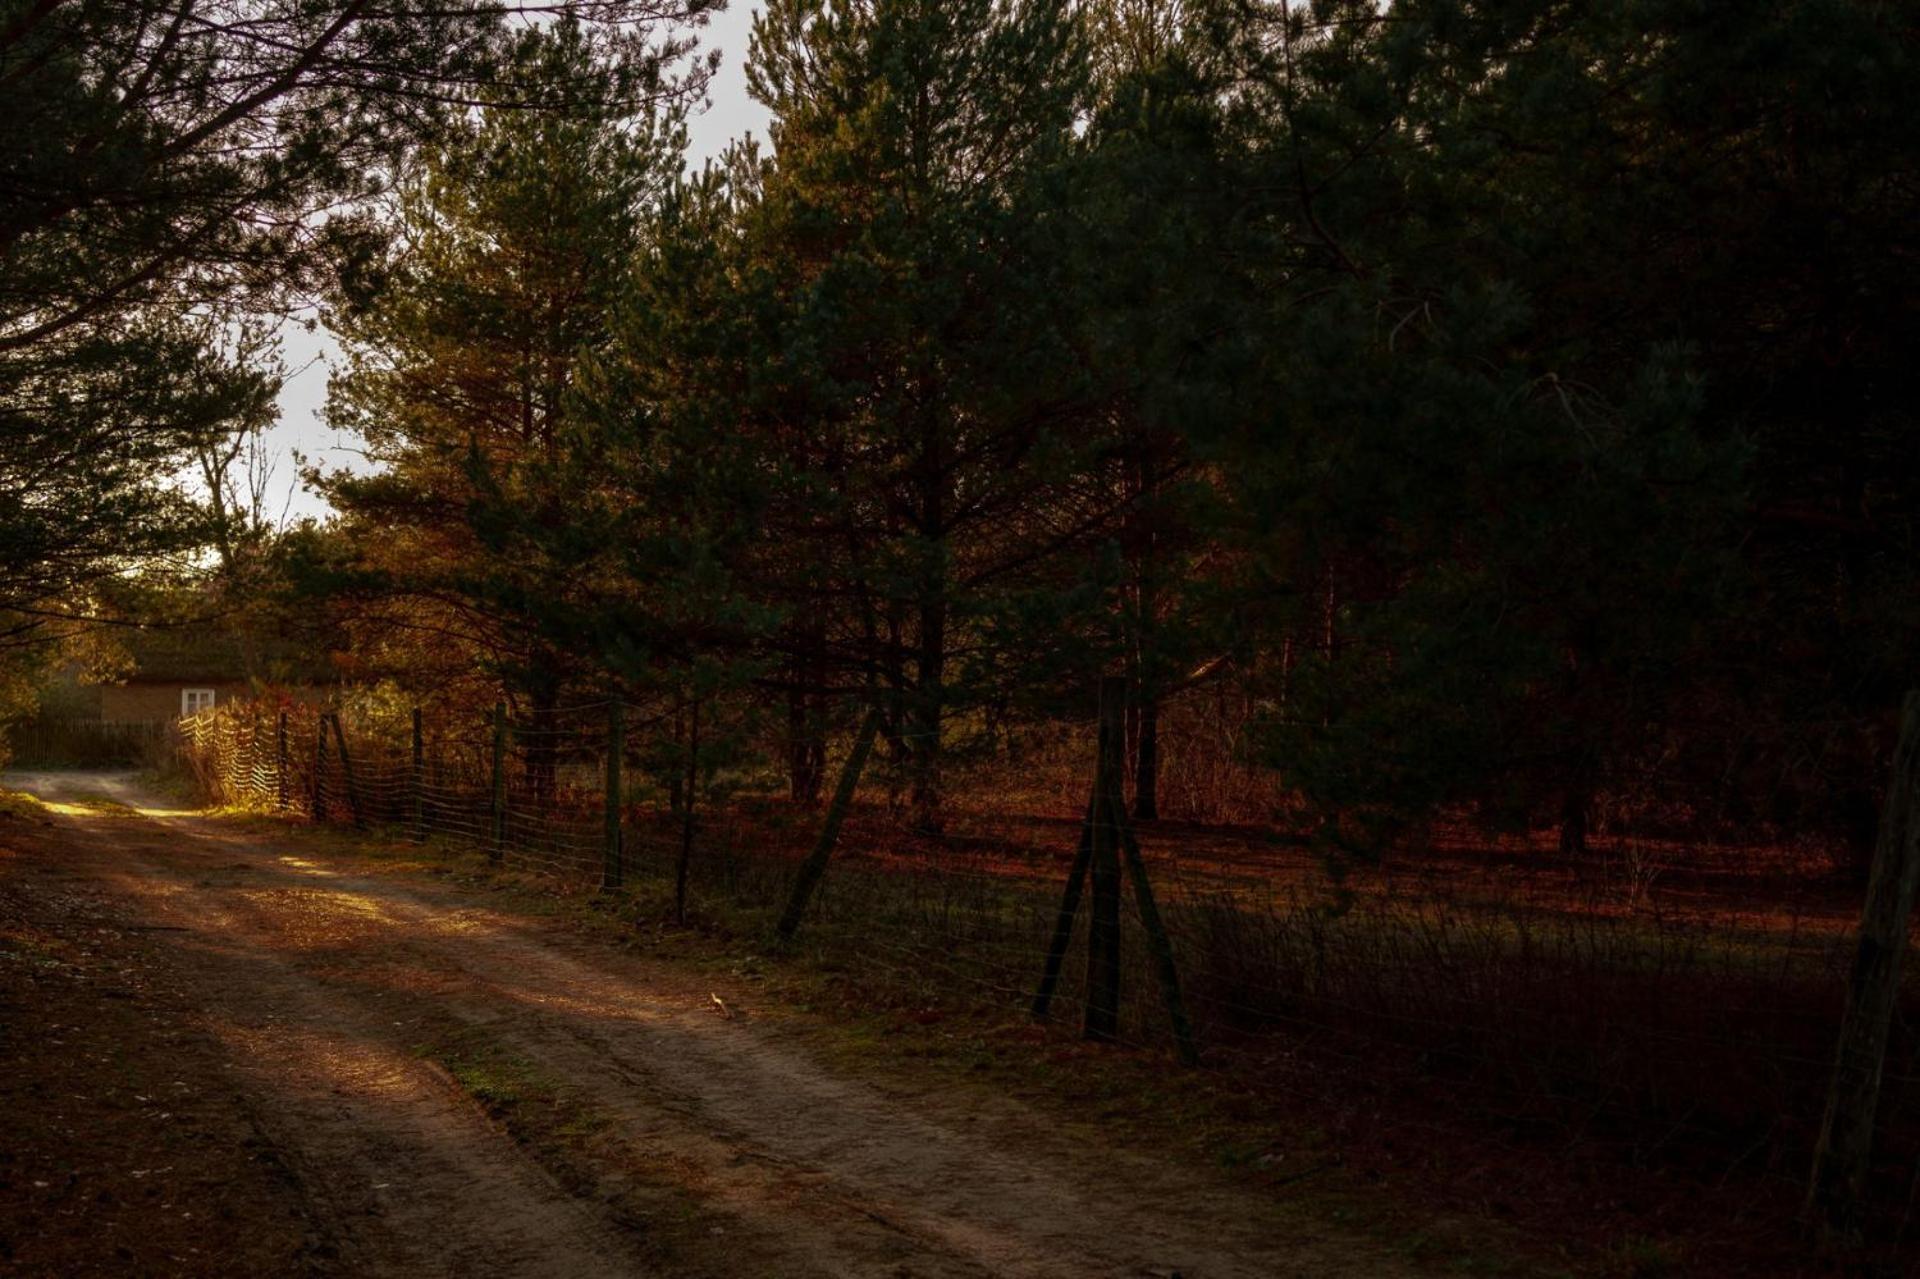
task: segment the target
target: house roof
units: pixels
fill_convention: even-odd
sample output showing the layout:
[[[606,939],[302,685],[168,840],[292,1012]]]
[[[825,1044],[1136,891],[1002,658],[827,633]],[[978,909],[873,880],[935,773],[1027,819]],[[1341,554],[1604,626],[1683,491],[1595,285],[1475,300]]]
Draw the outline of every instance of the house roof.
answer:
[[[119,638],[133,660],[126,682],[238,682],[250,678],[249,649],[252,657],[251,672],[273,683],[316,683],[332,678],[333,673],[324,658],[318,660],[284,636],[245,633],[229,628],[201,623],[170,626],[147,626],[128,631]]]

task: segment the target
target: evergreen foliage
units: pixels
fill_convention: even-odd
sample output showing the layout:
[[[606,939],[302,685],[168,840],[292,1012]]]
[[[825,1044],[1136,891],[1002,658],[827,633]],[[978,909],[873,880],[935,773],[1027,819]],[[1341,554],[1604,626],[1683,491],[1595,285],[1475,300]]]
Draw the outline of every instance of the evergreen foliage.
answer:
[[[168,36],[105,4],[22,10],[0,23],[0,84],[32,80],[47,133],[7,143],[22,182],[1,222],[0,398],[8,602],[48,598],[137,552],[192,544],[198,516],[149,482],[189,441],[254,420],[270,381],[207,355],[209,331],[154,305],[329,278],[330,320],[351,351],[332,410],[387,466],[375,476],[325,480],[343,520],[304,535],[306,581],[352,607],[363,646],[423,685],[481,676],[549,709],[568,687],[657,696],[739,746],[776,715],[793,798],[818,799],[831,730],[880,705],[884,762],[921,825],[937,827],[953,753],[1000,746],[1006,725],[1083,709],[1100,674],[1126,674],[1134,810],[1153,817],[1161,705],[1206,681],[1233,680],[1254,708],[1253,752],[1312,813],[1328,848],[1370,854],[1447,810],[1499,825],[1555,825],[1574,852],[1611,797],[1653,795],[1692,822],[1795,822],[1859,833],[1920,623],[1915,516],[1915,30],[1897,8],[1858,0],[1569,4],[1557,0],[773,0],[755,22],[748,75],[773,117],[768,139],[688,175],[670,67],[683,46],[566,21],[506,33],[479,14],[393,18],[347,6],[296,6],[278,18],[311,65]],[[240,215],[195,238],[212,208]]]

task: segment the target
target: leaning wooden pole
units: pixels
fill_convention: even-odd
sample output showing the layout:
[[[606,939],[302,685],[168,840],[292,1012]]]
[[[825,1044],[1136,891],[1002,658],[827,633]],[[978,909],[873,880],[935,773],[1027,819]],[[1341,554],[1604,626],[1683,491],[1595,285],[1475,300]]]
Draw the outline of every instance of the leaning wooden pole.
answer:
[[[1099,739],[1088,868],[1089,902],[1088,956],[1083,1032],[1086,1039],[1108,1043],[1118,1037],[1121,984],[1121,880],[1117,830],[1112,819],[1121,804],[1119,792],[1124,736],[1125,678],[1109,676],[1100,682]]]
[[[825,815],[821,830],[811,851],[799,869],[777,927],[777,934],[781,941],[790,941],[797,932],[813,894],[824,876],[846,815],[871,752],[881,719],[881,709],[876,705],[867,709]]]
[[[1128,876],[1133,883],[1137,907],[1144,927],[1179,1055],[1184,1064],[1196,1067],[1199,1063],[1197,1044],[1185,1005],[1171,943],[1148,878],[1144,859],[1121,804],[1114,803],[1111,818],[1119,834]]]
[[[329,716],[341,760],[344,781],[348,796],[350,810],[356,827],[364,827],[364,814],[361,799],[338,712]]]
[[[1860,1207],[1872,1144],[1884,1059],[1908,941],[1908,925],[1920,877],[1920,689],[1906,694],[1888,791],[1882,813],[1836,1055],[1832,1083],[1813,1166],[1805,1212],[1808,1224],[1825,1242],[1842,1245],[1858,1240],[1860,1232]]]
[[[1061,971],[1069,948],[1091,854],[1095,808],[1091,803],[1085,818],[1044,963],[1042,974],[1031,1008],[1033,1018],[1041,1022],[1048,1018]]]

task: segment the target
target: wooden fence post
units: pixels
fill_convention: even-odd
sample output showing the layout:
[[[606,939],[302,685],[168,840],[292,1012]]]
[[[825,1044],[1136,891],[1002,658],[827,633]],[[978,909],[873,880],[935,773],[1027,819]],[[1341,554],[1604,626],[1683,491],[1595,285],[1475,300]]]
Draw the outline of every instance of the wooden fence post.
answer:
[[[412,842],[423,843],[425,839],[424,786],[424,741],[422,712],[420,707],[414,706],[411,715],[411,760],[410,785]]]
[[[622,847],[621,840],[623,737],[623,706],[617,698],[610,701],[608,708],[604,808],[604,836],[602,888],[607,891],[619,888],[623,881]]]
[[[1813,1166],[1804,1216],[1825,1243],[1843,1245],[1859,1240],[1861,1195],[1869,1164],[1884,1058],[1908,940],[1908,924],[1920,878],[1920,689],[1906,693],[1889,787],[1881,817],[1836,1055],[1832,1083]]]
[[[1044,962],[1042,976],[1031,1009],[1032,1017],[1038,1021],[1046,1021],[1069,946],[1090,859],[1096,806],[1090,802],[1070,870],[1049,948]]]
[[[1199,1065],[1198,1050],[1180,986],[1171,944],[1148,879],[1144,859],[1117,794],[1112,797],[1113,806],[1111,818],[1119,835],[1129,877],[1133,881],[1137,905],[1162,989],[1162,994],[1181,1060],[1188,1066]]]
[[[362,801],[353,770],[341,722],[338,713],[333,713],[328,718],[331,722],[342,764],[343,776],[355,828],[363,827],[365,823]]]
[[[507,724],[504,702],[496,702],[493,715],[494,725],[492,756],[490,844],[489,860],[497,863],[503,859],[507,820],[505,759]]]
[[[1120,962],[1121,881],[1118,836],[1112,816],[1119,806],[1118,791],[1123,750],[1125,682],[1123,677],[1105,677],[1100,684],[1098,756],[1088,872],[1090,903],[1084,1037],[1105,1043],[1117,1038],[1121,981]]]
[[[324,789],[323,782],[326,748],[325,713],[316,714],[316,732],[313,773],[311,781],[312,794],[310,816],[311,820],[317,823],[324,820]]]
[[[277,717],[276,752],[276,805],[278,810],[283,812],[288,808],[289,794],[288,715],[283,709]]]
[[[811,897],[825,872],[840,830],[868,758],[880,723],[881,711],[877,704],[869,707],[859,729],[850,754],[843,768],[815,845],[799,869],[777,929],[781,941],[791,940],[798,928]]]

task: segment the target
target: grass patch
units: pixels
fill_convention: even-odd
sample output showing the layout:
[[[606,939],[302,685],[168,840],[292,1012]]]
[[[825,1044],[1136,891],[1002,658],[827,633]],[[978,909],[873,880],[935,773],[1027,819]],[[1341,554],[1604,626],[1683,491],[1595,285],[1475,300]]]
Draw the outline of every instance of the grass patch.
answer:
[[[15,820],[46,820],[51,818],[51,811],[44,802],[34,795],[24,792],[0,788],[0,821]]]

